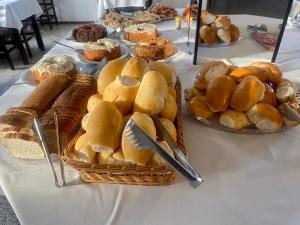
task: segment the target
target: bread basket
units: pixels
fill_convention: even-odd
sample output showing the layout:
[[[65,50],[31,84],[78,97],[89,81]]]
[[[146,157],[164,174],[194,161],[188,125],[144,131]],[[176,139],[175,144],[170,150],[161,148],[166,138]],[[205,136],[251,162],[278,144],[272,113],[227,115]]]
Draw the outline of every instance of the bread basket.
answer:
[[[80,176],[84,181],[92,183],[116,183],[121,184],[144,185],[153,186],[166,185],[171,184],[174,180],[176,175],[174,169],[168,166],[158,166],[120,165],[106,165],[94,163],[95,164],[86,163],[75,159],[74,154],[74,147],[77,140],[83,132],[81,128],[64,150],[62,158],[65,163],[79,171]],[[181,85],[179,80],[177,77],[175,88],[177,97],[176,99],[178,110],[174,123],[177,129],[177,142],[180,147],[186,152],[183,136],[182,120],[181,103]]]

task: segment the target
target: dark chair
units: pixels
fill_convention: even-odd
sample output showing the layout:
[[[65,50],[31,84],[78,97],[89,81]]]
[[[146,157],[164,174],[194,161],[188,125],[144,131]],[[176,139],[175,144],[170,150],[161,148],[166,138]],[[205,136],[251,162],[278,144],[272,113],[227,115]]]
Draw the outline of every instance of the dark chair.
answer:
[[[43,14],[39,17],[38,21],[40,21],[41,25],[48,24],[49,24],[51,31],[52,29],[52,24],[54,24],[58,25],[58,20],[56,14],[55,8],[54,5],[53,0],[39,0],[39,3],[41,7],[43,10]]]

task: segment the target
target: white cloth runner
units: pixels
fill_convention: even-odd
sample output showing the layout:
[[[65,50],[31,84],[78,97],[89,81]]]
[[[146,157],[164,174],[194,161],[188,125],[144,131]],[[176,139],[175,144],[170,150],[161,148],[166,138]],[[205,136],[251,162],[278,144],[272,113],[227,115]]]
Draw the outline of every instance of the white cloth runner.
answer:
[[[23,20],[33,15],[37,15],[38,16],[42,14],[43,12],[40,6],[37,1],[38,0],[3,0],[1,1],[0,2],[0,12],[1,10],[0,17],[0,26],[3,27],[11,28],[15,28],[19,30],[23,27],[21,20]]]
[[[265,135],[241,135],[226,133],[203,127],[188,115],[184,113],[184,134],[189,154],[190,161],[205,179],[204,184],[197,189],[192,189],[179,174],[174,185],[159,187],[152,187],[100,184],[84,184],[78,178],[78,173],[68,167],[66,173],[68,182],[72,181],[69,186],[59,189],[54,186],[50,172],[46,163],[37,166],[11,159],[5,151],[0,151],[0,184],[17,215],[22,225],[31,225],[35,224],[44,225],[52,224],[77,225],[85,224],[126,225],[151,225],[155,224],[174,225],[190,224],[225,225],[293,225],[300,224],[300,178],[300,150],[300,127],[282,133]],[[214,49],[200,48],[200,56],[208,56],[213,58],[224,57],[238,64],[244,64],[256,59],[270,59],[270,55],[254,41],[245,37],[238,43],[240,48],[230,47]],[[278,59],[285,75],[297,82],[297,76],[300,72],[300,65],[293,62],[299,59],[299,54],[290,41],[299,37],[299,31],[288,30],[284,37],[282,45],[283,52]],[[199,66],[191,66],[192,56],[182,52],[171,64],[175,66],[184,88],[191,85]],[[34,89],[24,86],[14,86],[0,98],[0,114],[11,106],[16,106]],[[186,30],[174,31],[174,20],[157,24],[162,34],[172,36],[176,42],[186,41]],[[67,53],[74,56],[74,52],[57,45],[49,54]],[[234,17],[240,21],[247,21],[243,24],[244,28],[249,21],[255,21],[256,17],[243,15]]]

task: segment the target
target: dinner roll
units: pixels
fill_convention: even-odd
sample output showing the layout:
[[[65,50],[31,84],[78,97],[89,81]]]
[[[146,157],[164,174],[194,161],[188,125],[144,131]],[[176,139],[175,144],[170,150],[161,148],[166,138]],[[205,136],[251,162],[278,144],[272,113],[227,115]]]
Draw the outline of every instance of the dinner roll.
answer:
[[[208,44],[212,44],[217,43],[217,39],[216,30],[208,26],[205,25],[200,28],[200,37],[204,42]]]
[[[234,42],[239,40],[240,36],[240,32],[239,28],[232,24],[231,25],[228,29],[229,32],[231,36],[231,41]]]
[[[94,163],[96,160],[96,152],[91,149],[93,148],[89,145],[84,145],[84,146],[80,148],[77,152],[78,152],[79,160],[83,162],[90,163]]]
[[[214,114],[210,109],[207,104],[206,96],[195,96],[197,97],[193,97],[187,104],[188,110],[198,118],[203,119],[209,119],[213,117],[214,115]]]
[[[153,150],[150,149],[142,150],[137,149],[136,147],[129,142],[128,137],[126,137],[124,132],[123,131],[122,140],[122,148],[125,160],[125,161],[133,163],[140,165],[146,165],[152,158],[154,154]],[[148,135],[153,139],[155,140],[156,138],[156,129],[154,124],[152,120],[149,115],[137,112],[136,112],[132,115],[131,119]]]
[[[184,90],[184,97],[187,102],[191,100],[193,97],[198,96],[205,96],[205,90],[198,90],[198,89],[194,87],[191,87]]]
[[[177,97],[176,89],[171,85],[170,85],[168,89],[168,93],[172,96],[173,96],[175,100]]]
[[[164,106],[162,110],[159,114],[160,117],[168,119],[172,121],[174,121],[176,117],[177,113],[177,105],[176,101],[172,95],[171,97],[170,93],[165,99],[164,104]]]
[[[270,71],[266,70],[266,69],[253,66],[246,66],[244,67],[239,67],[235,69],[232,70],[229,75],[233,78],[238,82],[240,81],[244,78],[248,76],[254,76],[256,77],[263,82],[267,82],[272,75]]]
[[[194,84],[195,87],[200,90],[204,90],[206,89],[209,82],[215,78],[219,76],[227,74],[229,67],[228,65],[221,61],[213,61],[206,64],[202,67],[200,69],[197,74]]]
[[[234,91],[231,98],[230,105],[231,107],[237,111],[245,111],[249,109],[255,104],[260,101],[264,98],[265,87],[264,85],[257,77],[253,76],[247,76],[239,83],[237,87]]]
[[[218,16],[215,21],[215,24],[217,28],[221,28],[228,29],[231,25],[231,21],[229,17],[227,16]]]
[[[105,65],[99,74],[99,76],[97,82],[97,89],[99,94],[102,95],[103,95],[104,90],[108,84],[109,84],[116,79],[117,76],[121,74],[121,72],[127,61],[128,60],[126,60],[119,58],[120,59],[116,59],[109,62]]]
[[[266,62],[255,62],[257,63],[253,63],[249,66],[253,66],[263,68],[268,70],[273,74],[269,77],[269,81],[276,85],[278,85],[282,80],[282,73],[280,69],[274,64]]]
[[[232,92],[236,89],[236,85],[234,81],[231,77],[226,75],[222,75],[214,79],[209,83],[207,88],[206,95],[207,104],[212,112],[217,112],[226,111],[229,105],[230,99]]]
[[[217,35],[220,40],[225,43],[229,44],[231,41],[231,36],[230,32],[227,29],[221,28],[217,30]]]
[[[165,118],[160,118],[160,120],[164,127],[168,132],[175,142],[177,142],[177,131],[175,126],[173,122]]]
[[[75,147],[74,147],[76,151],[78,151],[84,146],[87,144],[88,144],[88,135],[85,133],[81,135],[77,140],[75,144]]]
[[[216,19],[216,15],[213,14],[208,12],[209,11],[203,10],[201,13],[201,20],[202,24],[208,25],[213,23]]]
[[[292,82],[286,79],[283,79],[282,82],[279,83],[276,89],[276,98],[280,101],[278,102],[282,103],[286,102],[293,98],[295,94],[295,90],[294,86]]]
[[[168,95],[168,86],[166,81],[164,77],[159,73],[155,71],[149,71],[149,72],[145,74],[142,80],[137,93],[134,105],[134,111],[136,111],[146,113],[155,113],[157,114],[162,111],[163,108],[165,103],[165,99]]]
[[[128,62],[127,62],[121,72],[121,76],[128,76],[135,79],[140,80],[142,79],[143,75],[149,71],[149,67],[147,63],[143,58],[139,57],[136,57],[129,59]]]
[[[246,112],[248,118],[251,122],[255,124],[255,125],[258,129],[273,130],[281,128],[283,125],[283,120],[280,114],[277,109],[270,105],[265,103],[256,103],[251,109]]]
[[[277,106],[277,102],[276,97],[274,90],[270,84],[266,83],[264,83],[265,88],[264,97],[260,102],[266,103],[271,105],[275,107]]]
[[[172,67],[165,63],[159,62],[149,62],[149,66],[150,70],[159,72],[161,74],[164,76],[169,86],[172,85],[174,85],[176,81],[176,72],[175,68]]]
[[[155,153],[152,160],[152,164],[156,166],[161,166],[169,164],[157,153]],[[166,143],[168,142],[163,141],[159,141],[158,144],[173,158],[175,158],[174,154],[172,150],[168,144]]]
[[[82,129],[86,131],[87,127],[87,123],[90,115],[90,113],[86,113],[88,114],[85,114],[81,122]]]
[[[121,113],[113,103],[104,101],[101,101],[90,114],[87,124],[87,129],[86,129],[89,141],[92,146],[93,150],[97,152],[103,151],[107,151],[112,152],[119,146],[123,127],[124,126],[123,122],[123,117]]]
[[[226,127],[228,127],[232,129],[242,129],[251,125],[251,123],[244,112],[240,112],[233,110],[227,110],[220,115],[219,119],[219,123]]]
[[[127,76],[117,76],[116,80],[114,81],[105,88],[103,95],[103,100],[106,101],[115,103],[115,104],[119,110],[123,115],[127,115],[133,111],[133,107],[136,96],[140,82],[137,80]]]
[[[96,94],[91,96],[90,97],[87,104],[87,108],[88,112],[91,112],[100,101],[102,101],[102,96],[98,95],[100,94]]]

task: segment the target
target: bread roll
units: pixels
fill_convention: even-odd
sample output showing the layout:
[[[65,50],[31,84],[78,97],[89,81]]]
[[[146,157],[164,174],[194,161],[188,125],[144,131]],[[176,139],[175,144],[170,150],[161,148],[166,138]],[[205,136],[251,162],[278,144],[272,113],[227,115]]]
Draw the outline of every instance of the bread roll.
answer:
[[[121,148],[118,149],[118,150],[113,153],[109,154],[102,152],[98,153],[98,163],[101,164],[118,165],[130,165],[131,163],[125,161],[123,153]]]
[[[97,89],[99,94],[102,95],[103,95],[104,90],[109,84],[115,80],[117,76],[121,74],[121,72],[127,61],[128,60],[126,60],[119,58],[120,59],[116,59],[109,62],[105,65],[99,74],[98,80],[97,83]]]
[[[125,160],[125,161],[140,165],[146,165],[152,158],[154,154],[153,150],[150,149],[146,150],[137,150],[135,146],[131,144],[123,132],[122,139],[122,148]],[[151,138],[156,139],[156,129],[154,124],[151,118],[146,114],[135,112],[132,116],[131,118],[145,133],[151,137]]]
[[[269,70],[272,74],[269,78],[268,80],[274,84],[277,85],[282,81],[282,73],[280,69],[274,64],[266,62],[255,62],[257,63],[253,63],[249,66],[253,66]]]
[[[205,96],[205,90],[198,90],[198,89],[194,87],[191,87],[184,90],[184,97],[187,102],[191,100],[193,97],[200,96]]]
[[[236,85],[234,81],[231,77],[224,75],[223,75],[214,79],[209,83],[207,88],[206,95],[207,104],[212,112],[217,112],[226,111],[229,105],[230,99],[231,96],[236,87]]]
[[[169,94],[174,97],[175,100],[177,97],[176,89],[171,85],[170,87],[169,85],[168,92]]]
[[[201,20],[202,24],[208,25],[213,23],[216,19],[216,15],[215,15],[204,10],[201,13]]]
[[[165,118],[160,118],[160,120],[163,125],[168,132],[175,142],[177,142],[177,131],[175,126],[173,122]]]
[[[230,32],[227,29],[221,28],[219,30],[218,28],[217,34],[218,38],[223,42],[229,44],[231,41],[231,36]]]
[[[90,113],[89,113],[85,114],[85,115],[82,119],[81,123],[82,129],[86,131],[87,127],[88,120],[90,115]]]
[[[150,70],[159,72],[161,74],[164,76],[169,86],[173,86],[175,84],[176,80],[176,70],[172,67],[165,63],[159,62],[149,62],[149,66]]]
[[[283,125],[283,120],[280,114],[277,109],[270,105],[265,103],[256,103],[251,109],[246,112],[247,116],[251,122],[255,124],[255,126],[259,129],[269,130],[273,130],[281,128]]]
[[[261,68],[253,66],[247,66],[238,68],[232,70],[230,74],[229,75],[237,81],[239,82],[240,81],[244,78],[248,76],[254,76],[256,77],[263,82],[267,82],[272,75],[269,71],[263,68]]]
[[[169,164],[157,153],[155,153],[152,160],[152,164],[156,166],[161,166]],[[172,158],[176,158],[174,156],[174,154],[172,150],[167,143],[168,142],[162,141],[158,142],[158,143]]]
[[[233,110],[227,110],[220,115],[219,119],[219,123],[226,127],[228,127],[232,129],[242,129],[251,125],[251,123],[244,112],[240,112]]]
[[[134,111],[136,111],[146,113],[155,113],[157,114],[162,111],[163,108],[165,103],[165,99],[168,95],[168,87],[167,83],[165,79],[160,73],[153,71],[149,71],[149,72],[145,74],[141,83],[138,90],[135,101],[134,106]]]
[[[83,147],[88,144],[89,144],[88,141],[89,141],[87,133],[85,133],[81,135],[77,140],[75,144],[75,147],[74,147],[76,151],[78,151]]]
[[[187,104],[188,110],[197,117],[203,119],[209,119],[213,117],[214,115],[214,114],[210,109],[207,104],[206,96],[195,96],[197,97],[193,97]]]
[[[93,150],[91,146],[89,145],[85,145],[81,147],[77,152],[78,152],[79,160],[86,163],[94,163],[96,160],[96,152],[94,151]]]
[[[147,63],[143,58],[139,57],[135,57],[128,60],[121,72],[121,76],[128,76],[135,79],[140,80],[142,79],[143,75],[149,71],[149,67]]]
[[[260,102],[266,103],[271,105],[275,107],[277,107],[277,102],[275,93],[273,88],[268,83],[264,83],[265,88],[264,97]]]
[[[228,29],[229,32],[231,36],[231,41],[234,42],[239,40],[240,36],[240,32],[239,28],[232,24],[231,25]]]
[[[87,108],[88,112],[94,111],[93,110],[98,103],[103,100],[103,97],[101,95],[97,94],[93,95],[89,98],[87,105]]]
[[[253,76],[247,76],[242,80],[234,91],[231,98],[230,105],[231,107],[237,111],[244,111],[248,110],[255,104],[260,101],[264,98],[265,87],[264,85],[257,77]]]
[[[200,37],[205,43],[209,44],[213,44],[217,43],[217,37],[216,30],[208,26],[205,25],[200,28]]]
[[[215,24],[217,28],[221,28],[228,29],[231,25],[231,21],[229,17],[227,16],[218,16],[215,21]]]
[[[286,79],[283,79],[283,81],[279,83],[276,89],[276,98],[280,101],[278,102],[283,103],[288,101],[293,98],[293,97],[295,94],[295,90],[294,86],[292,82]]]
[[[108,85],[105,90],[103,96],[103,100],[106,101],[115,103],[115,104],[119,110],[123,115],[128,115],[126,114],[132,113],[134,103],[140,82],[137,80],[127,76],[118,76],[115,81]]]
[[[110,102],[101,101],[90,114],[87,125],[87,133],[89,142],[92,146],[93,150],[97,152],[103,151],[107,151],[112,152],[119,146],[123,127],[124,126],[123,122],[123,116],[114,104]]]
[[[176,117],[177,113],[177,104],[175,99],[170,94],[165,98],[164,105],[164,106],[162,110],[159,114],[160,117],[168,119],[172,121],[174,121]]]
[[[229,67],[228,65],[221,61],[213,61],[206,64],[202,67],[200,69],[197,74],[194,84],[195,87],[200,90],[204,90],[206,89],[209,82],[215,78],[219,76],[227,74]]]

